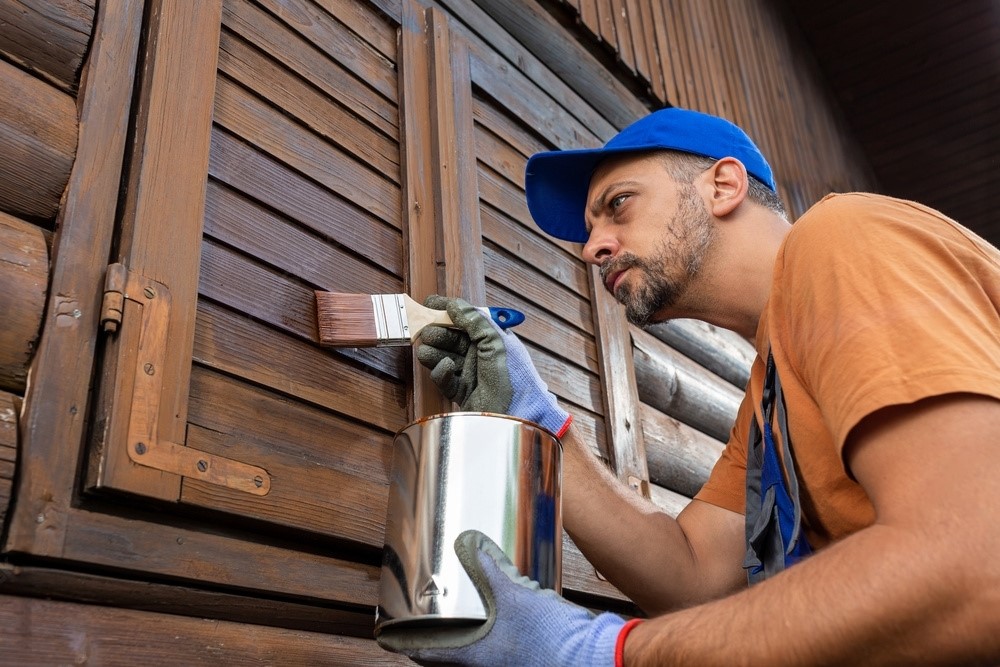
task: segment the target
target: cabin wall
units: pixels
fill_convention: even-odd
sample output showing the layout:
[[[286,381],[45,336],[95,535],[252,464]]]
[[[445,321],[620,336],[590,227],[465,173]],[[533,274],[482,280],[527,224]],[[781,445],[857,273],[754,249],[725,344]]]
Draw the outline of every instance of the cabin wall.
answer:
[[[17,29],[0,31],[0,136],[0,170],[0,273],[19,334],[0,338],[0,513],[6,511],[0,568],[0,645],[12,646],[17,664],[108,660],[112,650],[155,665],[197,661],[210,650],[214,660],[277,659],[287,663],[404,664],[372,642],[393,433],[413,418],[448,409],[408,349],[324,349],[316,341],[313,291],[443,293],[524,309],[529,319],[518,330],[540,372],[598,456],[626,484],[675,515],[703,483],[728,434],[754,352],[739,336],[696,322],[672,322],[642,331],[629,326],[575,246],[546,238],[532,223],[524,201],[524,162],[535,151],[600,145],[631,120],[667,102],[718,113],[743,124],[771,158],[782,193],[796,215],[828,190],[864,188],[868,172],[793,32],[768,2],[493,3],[476,0],[204,0],[200,2],[107,0],[100,3],[24,2]],[[639,613],[565,538],[564,586],[567,597],[592,607]],[[151,629],[148,642],[132,642],[136,623]],[[237,639],[249,631],[257,638],[250,649]],[[208,640],[204,617],[217,621]]]

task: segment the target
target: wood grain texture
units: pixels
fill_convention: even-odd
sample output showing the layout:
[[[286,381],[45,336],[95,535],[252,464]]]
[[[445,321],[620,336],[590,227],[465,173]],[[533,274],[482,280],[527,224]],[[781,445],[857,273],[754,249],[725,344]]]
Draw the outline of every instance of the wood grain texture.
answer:
[[[0,59],[0,135],[0,153],[5,157],[0,163],[0,208],[16,216],[49,220],[55,217],[61,196],[67,185],[77,146],[77,120],[74,99],[67,93]]]
[[[749,381],[751,365],[757,353],[750,342],[733,332],[694,319],[676,319],[645,327],[646,331],[740,389],[744,389]]]
[[[96,0],[13,0],[0,4],[0,54],[69,93],[75,93],[78,87],[81,68],[94,27]]]
[[[139,664],[151,666],[242,664],[304,666],[321,664],[358,666],[413,665],[409,660],[383,650],[372,640],[255,625],[73,603],[39,600],[25,597],[1,596],[0,601],[0,638],[5,648],[5,661],[26,667],[60,664],[88,664],[124,667]]]
[[[0,525],[5,525],[5,520],[13,500],[13,484],[17,468],[18,452],[18,417],[20,409],[20,397],[14,395],[4,391],[0,391]]]
[[[6,549],[57,557],[62,552],[76,480],[90,394],[104,274],[108,261],[120,185],[143,7],[139,1],[106,0],[100,4],[87,67],[87,84],[81,97],[79,145],[54,240],[53,259],[45,324],[32,369],[32,384],[25,398],[18,504],[9,526]]]
[[[631,331],[634,348],[636,381],[640,400],[720,441],[728,441],[729,434],[744,393],[685,357],[652,336],[633,327]]]
[[[650,480],[660,486],[691,498],[700,490],[725,447],[724,443],[700,432],[642,402],[640,409]]]
[[[46,242],[41,228],[0,212],[0,312],[4,313],[4,322],[0,332],[0,389],[24,394],[28,370],[36,347],[41,328],[48,287],[49,260]]]
[[[343,609],[331,604],[316,605],[286,600],[278,600],[167,583],[35,566],[17,566],[0,563],[0,595],[15,595],[171,614],[182,616],[267,625],[273,627],[369,638],[373,634],[374,614],[370,609]]]
[[[655,484],[650,484],[650,496],[653,503],[670,516],[676,518],[680,513],[690,502],[691,498]]]

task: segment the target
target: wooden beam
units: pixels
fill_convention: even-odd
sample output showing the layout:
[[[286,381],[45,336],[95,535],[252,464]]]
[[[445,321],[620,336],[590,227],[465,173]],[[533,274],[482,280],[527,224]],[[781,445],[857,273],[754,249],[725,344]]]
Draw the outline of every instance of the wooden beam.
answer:
[[[17,505],[11,520],[6,549],[54,556],[61,553],[75,485],[88,407],[104,275],[110,252],[132,94],[143,4],[140,0],[104,0],[100,4],[93,41],[87,60],[87,86],[80,100],[80,138],[53,246],[53,261],[45,324],[31,372],[31,383],[25,398]]]
[[[644,403],[641,405],[642,425],[651,482],[692,498],[704,484],[725,446],[723,442],[712,438]]]
[[[745,389],[750,376],[750,368],[756,356],[756,351],[751,343],[736,333],[694,319],[677,319],[649,326],[644,330],[652,335],[729,382],[740,389]]]
[[[28,370],[40,332],[48,286],[48,249],[41,228],[0,212],[0,312],[4,313],[4,322],[0,332],[0,388],[24,394]]]

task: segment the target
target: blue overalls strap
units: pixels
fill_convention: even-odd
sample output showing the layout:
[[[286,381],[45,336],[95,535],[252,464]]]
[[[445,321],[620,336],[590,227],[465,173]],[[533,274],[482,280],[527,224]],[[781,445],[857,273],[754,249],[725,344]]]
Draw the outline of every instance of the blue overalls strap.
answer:
[[[747,571],[750,584],[761,581],[781,571],[812,552],[801,530],[801,507],[797,477],[791,453],[792,448],[783,393],[772,355],[768,353],[761,407],[763,432],[753,416],[748,438],[745,527],[747,550],[743,565]],[[787,475],[783,474],[771,425],[775,415],[782,435],[784,468]]]

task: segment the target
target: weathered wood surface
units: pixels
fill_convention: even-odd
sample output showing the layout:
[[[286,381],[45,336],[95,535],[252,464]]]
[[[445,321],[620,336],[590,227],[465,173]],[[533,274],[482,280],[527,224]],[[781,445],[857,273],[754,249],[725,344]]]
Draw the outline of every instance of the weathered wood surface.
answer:
[[[744,393],[680,354],[649,334],[632,326],[636,375],[640,400],[718,440],[727,440]]]
[[[0,141],[0,185],[0,209],[20,217],[49,220],[55,217],[61,197],[69,179],[77,144],[77,113],[74,98],[65,92],[0,59]]]
[[[660,486],[692,498],[705,482],[724,448],[724,444],[694,429],[646,404],[641,405],[643,435],[646,443],[650,480]]]
[[[115,666],[145,665],[151,667],[171,665],[349,665],[356,666],[413,665],[408,659],[382,650],[374,640],[184,616],[0,595],[0,643],[4,648],[4,663],[25,667],[40,667],[60,664],[85,664]]]
[[[698,320],[688,319],[676,319],[649,326],[645,330],[704,367],[741,389],[745,389],[750,376],[750,368],[756,355],[752,344],[735,333]]]
[[[9,523],[6,549],[52,556],[61,554],[75,495],[87,414],[100,314],[101,286],[108,260],[120,188],[126,135],[128,130],[143,3],[133,0],[103,0],[98,8],[99,17],[87,62],[87,81],[95,82],[80,99],[80,140],[54,240],[51,279],[44,329],[33,364],[31,387],[25,398],[17,510]]]
[[[0,595],[15,595],[53,599],[235,622],[264,624],[274,627],[368,638],[373,635],[374,610],[366,608],[341,609],[329,604],[317,605],[299,601],[269,599],[243,594],[196,588],[175,583],[166,583],[35,566],[20,566],[0,563]]]
[[[45,238],[41,228],[0,212],[0,310],[3,320],[0,330],[0,389],[24,394],[28,369],[40,334],[48,287],[49,257]]]
[[[18,449],[18,429],[19,397],[0,390],[0,527],[4,524],[10,505],[13,499],[13,483],[17,465]]]
[[[0,4],[0,55],[41,76],[64,91],[74,93],[79,85],[81,67],[94,28],[96,0],[11,0]]]

